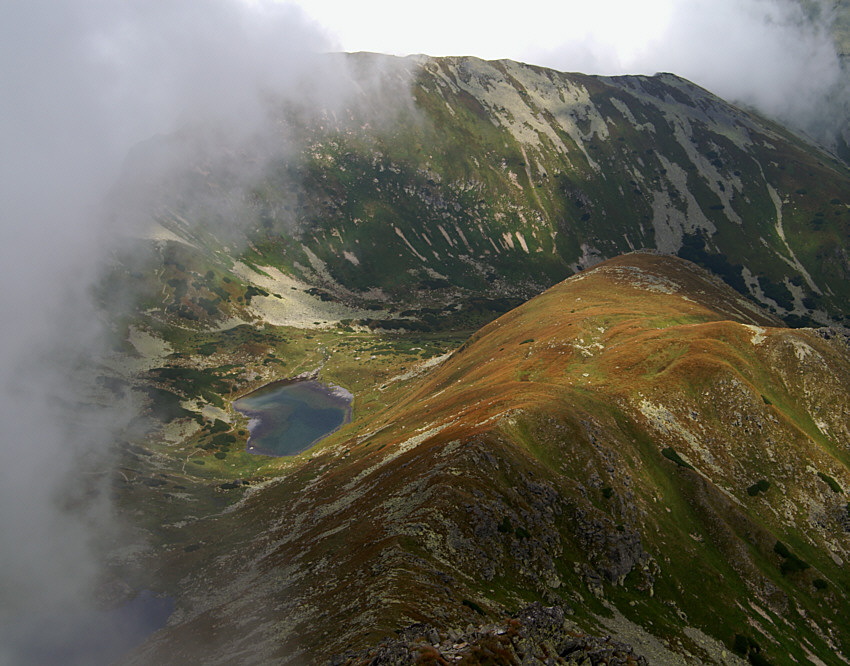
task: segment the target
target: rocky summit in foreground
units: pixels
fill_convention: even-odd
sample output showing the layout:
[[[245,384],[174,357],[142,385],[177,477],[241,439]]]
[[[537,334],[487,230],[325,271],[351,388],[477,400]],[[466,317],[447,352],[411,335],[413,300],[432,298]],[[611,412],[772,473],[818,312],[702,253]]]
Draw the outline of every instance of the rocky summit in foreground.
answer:
[[[813,329],[790,329],[696,265],[675,257],[635,252],[600,264],[565,281],[483,327],[450,355],[407,364],[403,376],[384,376],[376,354],[379,389],[348,425],[307,453],[255,469],[249,483],[220,488],[186,457],[182,469],[167,464],[191,438],[158,447],[160,484],[122,483],[126,497],[149,498],[148,512],[160,515],[159,549],[148,554],[147,568],[163,571],[158,587],[175,595],[179,609],[163,629],[127,658],[126,663],[322,663],[346,654],[373,658],[375,648],[414,623],[428,624],[421,660],[442,664],[443,645],[490,625],[510,626],[509,618],[532,602],[568,609],[572,634],[608,637],[654,664],[801,663],[843,664],[850,647],[847,561],[850,556],[850,430],[850,358],[843,336]],[[343,371],[329,340],[325,373]],[[136,455],[126,469],[150,470],[151,456]]]

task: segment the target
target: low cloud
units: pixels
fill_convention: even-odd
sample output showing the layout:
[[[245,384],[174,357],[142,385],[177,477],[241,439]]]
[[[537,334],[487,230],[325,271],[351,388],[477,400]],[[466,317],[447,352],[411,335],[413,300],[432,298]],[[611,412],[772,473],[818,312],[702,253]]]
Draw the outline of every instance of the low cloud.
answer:
[[[105,393],[94,380],[110,354],[109,323],[92,303],[91,292],[122,236],[141,233],[133,216],[103,217],[103,202],[133,145],[154,135],[174,133],[192,122],[238,141],[264,131],[268,94],[319,103],[343,93],[332,82],[346,76],[322,54],[335,48],[334,42],[296,8],[257,2],[250,6],[236,0],[187,0],[176,3],[95,0],[35,1],[0,6],[0,221],[3,237],[0,249],[0,418],[3,427],[0,462],[0,663],[32,662],[30,635],[47,644],[59,628],[44,618],[81,616],[101,571],[103,551],[117,547],[124,535],[114,520],[109,498],[109,461],[114,442],[139,412],[131,399]]]
[[[564,70],[608,74],[651,74],[661,71],[671,72],[689,79],[728,100],[749,106],[829,144],[845,123],[850,78],[843,69],[830,30],[834,16],[831,3],[820,1],[802,4],[793,0],[671,0],[664,3],[649,3],[652,19],[636,23],[623,42],[616,42],[601,24],[588,26],[584,34],[556,46],[529,51],[528,56],[538,62]]]

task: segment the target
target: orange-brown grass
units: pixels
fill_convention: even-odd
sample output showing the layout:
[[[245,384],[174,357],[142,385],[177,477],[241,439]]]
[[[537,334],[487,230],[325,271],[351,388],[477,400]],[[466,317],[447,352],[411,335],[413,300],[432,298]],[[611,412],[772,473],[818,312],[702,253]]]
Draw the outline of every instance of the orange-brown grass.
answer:
[[[753,312],[735,322],[723,318],[728,311],[743,310],[735,293],[721,289],[706,276],[678,259],[637,254],[611,261],[556,286],[485,327],[413,391],[380,417],[383,422],[397,424],[440,424],[459,419],[467,431],[476,431],[475,425],[499,416],[507,410],[527,410],[563,396],[562,389],[597,390],[602,387],[609,393],[627,393],[641,389],[648,382],[700,381],[695,371],[701,368],[709,375],[716,364],[746,365],[737,348],[748,346],[752,332],[740,323],[777,324],[770,316]],[[633,276],[639,281],[656,276],[665,279],[675,278],[681,289],[674,293],[648,291],[629,282],[635,269],[642,271]],[[618,270],[629,269],[624,277]]]

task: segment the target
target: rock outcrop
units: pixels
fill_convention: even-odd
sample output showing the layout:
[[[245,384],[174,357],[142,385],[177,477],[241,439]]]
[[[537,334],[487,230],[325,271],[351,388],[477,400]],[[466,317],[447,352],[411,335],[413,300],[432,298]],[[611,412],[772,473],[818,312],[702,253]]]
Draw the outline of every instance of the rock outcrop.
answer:
[[[532,666],[539,664],[549,666],[557,663],[566,666],[646,666],[648,662],[629,645],[606,637],[589,635],[577,632],[568,618],[573,611],[568,605],[546,607],[539,603],[533,603],[522,609],[515,617],[498,624],[483,625],[460,634],[454,633],[441,633],[429,624],[417,623],[399,631],[398,636],[370,649],[333,657],[327,662],[328,666],[408,666],[415,664],[494,664]]]

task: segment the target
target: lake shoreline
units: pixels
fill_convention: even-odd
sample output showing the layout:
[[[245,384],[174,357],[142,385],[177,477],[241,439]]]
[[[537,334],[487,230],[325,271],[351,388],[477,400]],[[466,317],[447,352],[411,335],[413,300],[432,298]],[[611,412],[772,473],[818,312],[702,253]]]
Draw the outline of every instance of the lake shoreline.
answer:
[[[274,457],[287,457],[304,453],[351,421],[353,394],[343,387],[333,384],[326,385],[313,378],[293,378],[273,381],[233,401],[232,405],[234,409],[248,418],[249,435],[245,450],[250,454]],[[273,442],[276,446],[269,446],[268,442]]]

